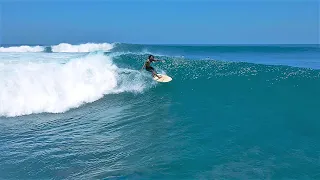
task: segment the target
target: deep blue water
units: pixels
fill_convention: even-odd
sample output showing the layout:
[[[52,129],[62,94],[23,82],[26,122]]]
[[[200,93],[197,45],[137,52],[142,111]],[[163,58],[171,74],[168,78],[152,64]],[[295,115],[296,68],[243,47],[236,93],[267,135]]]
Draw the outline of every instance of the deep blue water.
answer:
[[[73,45],[26,47],[3,47],[0,51],[0,179],[320,179],[320,95],[320,50],[318,45],[272,45],[246,46],[172,45],[88,44],[79,46]],[[145,59],[151,53],[166,61],[153,64],[158,72],[165,73],[174,79],[169,83],[156,83],[146,71],[139,71]]]

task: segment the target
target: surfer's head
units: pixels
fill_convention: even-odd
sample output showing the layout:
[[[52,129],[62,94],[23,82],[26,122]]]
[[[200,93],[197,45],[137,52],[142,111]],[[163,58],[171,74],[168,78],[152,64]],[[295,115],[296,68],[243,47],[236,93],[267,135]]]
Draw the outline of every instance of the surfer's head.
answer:
[[[149,55],[148,59],[153,60],[154,58],[154,56],[153,55]]]

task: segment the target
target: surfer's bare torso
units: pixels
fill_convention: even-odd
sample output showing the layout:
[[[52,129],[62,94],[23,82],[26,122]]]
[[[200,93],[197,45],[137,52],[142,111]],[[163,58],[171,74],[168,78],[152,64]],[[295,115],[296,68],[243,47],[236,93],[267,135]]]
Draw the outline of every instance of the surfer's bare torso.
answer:
[[[159,76],[158,76],[154,68],[151,66],[151,63],[157,61],[161,61],[159,60],[155,60],[153,55],[150,55],[148,59],[146,60],[144,64],[144,68],[148,71],[152,73],[152,76],[157,76],[159,78],[161,77]]]

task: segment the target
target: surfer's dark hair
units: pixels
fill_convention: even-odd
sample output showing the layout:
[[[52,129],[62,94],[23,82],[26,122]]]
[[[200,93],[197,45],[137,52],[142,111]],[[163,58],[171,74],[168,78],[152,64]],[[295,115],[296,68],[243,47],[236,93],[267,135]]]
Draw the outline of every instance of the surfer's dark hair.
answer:
[[[148,59],[150,59],[151,57],[155,57],[153,55],[149,55]]]

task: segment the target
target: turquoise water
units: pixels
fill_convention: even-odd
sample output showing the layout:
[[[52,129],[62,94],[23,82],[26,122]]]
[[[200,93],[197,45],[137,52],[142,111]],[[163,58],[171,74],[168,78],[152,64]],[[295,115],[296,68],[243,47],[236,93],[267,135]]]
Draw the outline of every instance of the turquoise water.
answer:
[[[98,51],[87,48],[89,52],[75,52],[76,47],[66,49],[62,52],[52,52],[52,47],[45,47],[37,52],[26,52],[20,48],[20,52],[5,52],[0,55],[0,170],[0,179],[320,179],[320,124],[319,119],[320,93],[320,49],[314,45],[285,46],[158,46],[119,44],[113,44],[111,48]],[[166,61],[153,64],[157,70],[172,77],[173,81],[169,83],[155,83],[147,72],[139,71],[149,52]]]

